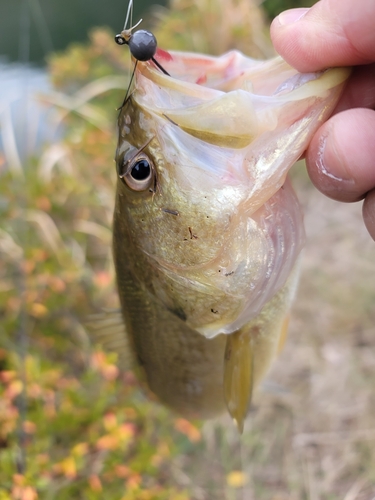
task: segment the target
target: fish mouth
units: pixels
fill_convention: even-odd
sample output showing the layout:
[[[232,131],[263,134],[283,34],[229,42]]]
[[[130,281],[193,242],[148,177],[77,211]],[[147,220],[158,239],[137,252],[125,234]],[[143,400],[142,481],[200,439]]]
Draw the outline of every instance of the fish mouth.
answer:
[[[258,61],[247,57],[237,51],[232,51],[220,57],[214,57],[185,53],[159,51],[156,55],[162,62],[171,76],[164,75],[150,62],[137,64],[137,85],[141,91],[137,99],[140,105],[157,114],[164,117],[190,134],[209,143],[225,147],[243,148],[266,131],[274,130],[281,120],[284,125],[290,125],[307,114],[308,107],[316,107],[317,100],[326,100],[333,89],[345,82],[351,70],[347,68],[336,68],[314,73],[300,74],[280,57],[265,61]],[[153,84],[162,91],[157,91]]]

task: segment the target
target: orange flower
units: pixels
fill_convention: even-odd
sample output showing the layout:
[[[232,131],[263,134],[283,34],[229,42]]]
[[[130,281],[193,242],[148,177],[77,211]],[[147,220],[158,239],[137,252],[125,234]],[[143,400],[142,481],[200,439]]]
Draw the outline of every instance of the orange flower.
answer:
[[[120,442],[117,436],[109,434],[107,434],[98,439],[96,446],[99,450],[114,450],[119,447],[120,443]]]
[[[187,420],[182,418],[178,418],[175,422],[175,428],[180,432],[184,434],[188,437],[191,442],[196,442],[200,441],[201,437],[201,434],[199,430],[192,424]]]
[[[31,434],[35,433],[36,429],[37,428],[35,423],[30,421],[24,421],[23,424],[23,429],[27,434]]]
[[[98,476],[96,475],[91,475],[88,480],[89,482],[90,488],[94,491],[102,491],[102,485],[100,480]]]

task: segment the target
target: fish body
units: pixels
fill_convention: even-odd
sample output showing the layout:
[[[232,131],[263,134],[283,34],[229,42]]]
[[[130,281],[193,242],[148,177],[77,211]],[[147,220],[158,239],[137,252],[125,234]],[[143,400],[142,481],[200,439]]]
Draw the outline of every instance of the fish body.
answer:
[[[301,155],[317,127],[330,115],[350,71],[339,68],[316,74],[299,74],[280,58],[261,62],[246,57],[235,51],[216,58],[201,55],[158,51],[156,55],[171,76],[162,74],[151,61],[137,63],[134,88],[122,108],[119,117],[119,137],[116,158],[118,177],[113,229],[113,247],[118,289],[125,328],[133,350],[150,388],[162,402],[186,416],[208,418],[220,414],[227,408],[241,430],[253,389],[264,375],[280,344],[285,331],[298,277],[298,259],[304,239],[301,210],[287,176],[288,170]]]

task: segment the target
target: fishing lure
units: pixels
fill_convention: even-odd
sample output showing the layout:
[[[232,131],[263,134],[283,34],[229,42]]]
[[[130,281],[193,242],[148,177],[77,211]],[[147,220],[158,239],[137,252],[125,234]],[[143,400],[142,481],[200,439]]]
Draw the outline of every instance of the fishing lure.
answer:
[[[131,32],[142,22],[142,18],[137,24],[129,29],[123,31],[115,36],[115,40],[118,45],[128,45],[132,56],[138,61],[142,61],[143,62],[151,60],[163,73],[169,76],[169,74],[154,57],[157,50],[157,42],[155,36],[150,32],[146,30],[139,30],[134,33]]]
[[[134,29],[140,25],[143,20],[141,19],[133,26],[127,29],[126,27],[129,19],[129,14],[132,12],[133,2],[134,1],[130,0],[124,27],[121,33],[115,35],[115,42],[119,45],[126,45],[129,47],[131,55],[135,58],[135,63],[126,94],[123,102],[119,110],[121,110],[126,101],[132,84],[138,61],[146,62],[151,60],[165,75],[170,76],[168,72],[163,67],[154,57],[157,51],[157,41],[154,35],[150,31],[144,30],[139,30],[133,33]]]

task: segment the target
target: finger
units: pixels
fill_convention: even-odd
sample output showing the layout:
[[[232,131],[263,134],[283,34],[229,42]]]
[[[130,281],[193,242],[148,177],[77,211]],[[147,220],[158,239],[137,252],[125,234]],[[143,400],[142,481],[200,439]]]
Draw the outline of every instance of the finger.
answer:
[[[369,193],[368,193],[363,204],[363,218],[367,229],[372,238],[375,240],[375,190],[373,190]]]
[[[306,163],[310,177],[314,185],[326,195],[336,200],[350,202],[357,201],[363,198],[367,192],[375,188],[375,111],[360,108],[348,110],[335,115],[322,125],[313,138],[306,153]]]
[[[375,0],[360,0],[356,3],[352,0],[321,0],[309,9],[291,9],[280,14],[273,22],[271,26],[271,35],[275,48],[284,58],[290,64],[301,72],[309,72],[324,69],[328,67],[367,64],[375,61],[375,31],[374,27],[375,11]]]
[[[361,107],[366,108],[375,109],[375,64],[355,67],[351,75],[343,93],[334,111],[334,114],[347,109]]]

